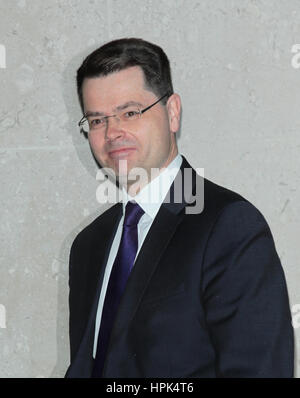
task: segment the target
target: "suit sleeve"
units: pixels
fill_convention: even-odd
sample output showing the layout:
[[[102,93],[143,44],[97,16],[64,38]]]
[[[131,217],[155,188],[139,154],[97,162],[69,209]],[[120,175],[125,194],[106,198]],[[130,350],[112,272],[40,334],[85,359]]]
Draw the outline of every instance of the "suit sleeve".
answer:
[[[248,202],[238,201],[227,206],[218,217],[211,231],[207,244],[203,263],[202,294],[210,337],[216,353],[216,371],[217,377],[239,377],[268,378],[293,377],[294,355],[294,341],[286,282],[281,264],[275,248],[270,230],[265,220],[258,210]]]

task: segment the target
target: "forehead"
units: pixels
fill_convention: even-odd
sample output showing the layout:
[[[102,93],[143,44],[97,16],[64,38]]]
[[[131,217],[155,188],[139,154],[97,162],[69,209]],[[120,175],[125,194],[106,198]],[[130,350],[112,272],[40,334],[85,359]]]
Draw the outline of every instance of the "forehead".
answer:
[[[121,71],[112,73],[106,76],[91,78],[86,78],[83,83],[82,90],[84,104],[86,109],[92,107],[93,109],[95,105],[100,104],[114,105],[115,106],[120,104],[124,101],[133,100],[139,100],[151,98],[155,98],[154,94],[145,88],[144,74],[141,68],[137,66],[134,66]]]

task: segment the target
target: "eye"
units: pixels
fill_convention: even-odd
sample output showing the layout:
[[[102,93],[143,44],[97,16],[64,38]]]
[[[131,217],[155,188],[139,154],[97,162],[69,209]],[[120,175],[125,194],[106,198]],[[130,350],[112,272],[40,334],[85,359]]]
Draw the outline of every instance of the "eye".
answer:
[[[101,117],[103,118],[97,118],[89,120],[89,123],[92,128],[95,128],[100,127],[106,123],[106,117]]]
[[[123,116],[126,119],[134,119],[138,117],[139,117],[140,113],[139,110],[135,109],[133,110],[129,110],[124,113]]]

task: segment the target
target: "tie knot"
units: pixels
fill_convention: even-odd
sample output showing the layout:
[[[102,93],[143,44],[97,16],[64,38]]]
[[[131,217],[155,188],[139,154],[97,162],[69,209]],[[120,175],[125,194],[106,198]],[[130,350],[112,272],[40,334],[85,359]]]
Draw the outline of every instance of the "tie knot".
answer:
[[[128,201],[127,205],[126,206],[125,211],[124,226],[132,226],[137,225],[140,219],[144,213],[144,211],[136,202]]]

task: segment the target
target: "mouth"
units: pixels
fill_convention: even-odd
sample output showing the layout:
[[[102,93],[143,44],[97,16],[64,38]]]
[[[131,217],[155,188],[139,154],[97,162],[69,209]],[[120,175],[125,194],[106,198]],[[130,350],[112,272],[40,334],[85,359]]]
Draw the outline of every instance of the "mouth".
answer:
[[[114,150],[108,152],[109,156],[114,159],[119,158],[127,157],[129,155],[134,151],[137,149],[130,147],[127,148],[121,148]]]

